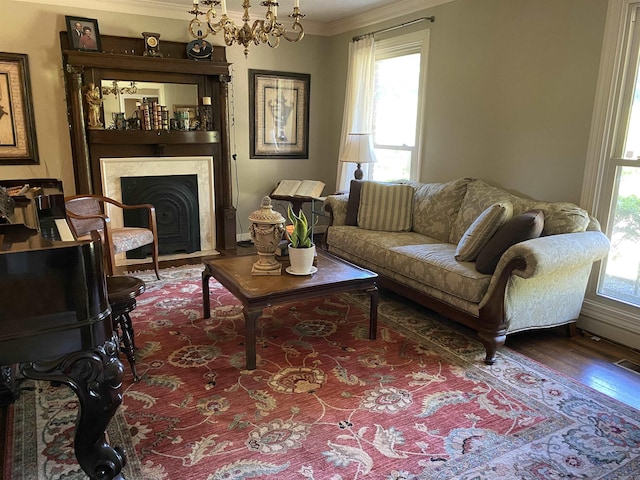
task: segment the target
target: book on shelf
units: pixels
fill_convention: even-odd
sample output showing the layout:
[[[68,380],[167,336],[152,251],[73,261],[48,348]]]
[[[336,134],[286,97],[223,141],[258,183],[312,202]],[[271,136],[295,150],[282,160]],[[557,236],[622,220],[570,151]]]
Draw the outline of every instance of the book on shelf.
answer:
[[[307,197],[316,198],[320,198],[325,186],[324,182],[312,180],[281,180],[271,194],[273,196]]]

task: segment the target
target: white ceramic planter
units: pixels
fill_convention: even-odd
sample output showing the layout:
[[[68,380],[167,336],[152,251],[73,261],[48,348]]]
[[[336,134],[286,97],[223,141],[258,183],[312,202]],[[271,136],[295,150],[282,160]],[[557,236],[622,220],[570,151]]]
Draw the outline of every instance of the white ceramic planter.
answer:
[[[294,248],[289,245],[288,249],[290,262],[291,268],[290,266],[291,273],[301,275],[307,274],[311,273],[315,252],[315,244],[307,248]]]

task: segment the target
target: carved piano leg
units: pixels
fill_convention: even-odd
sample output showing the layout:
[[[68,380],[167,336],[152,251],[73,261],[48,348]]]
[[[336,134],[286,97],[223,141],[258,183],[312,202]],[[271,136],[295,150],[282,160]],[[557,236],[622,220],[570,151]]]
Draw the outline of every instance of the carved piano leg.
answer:
[[[80,405],[74,441],[76,457],[83,471],[93,480],[124,480],[122,469],[126,463],[125,452],[119,447],[112,448],[105,440],[105,429],[122,401],[121,387],[124,368],[118,358],[117,339],[105,343],[103,347],[98,347],[91,350],[75,352],[51,361],[42,361],[22,364],[22,373],[28,378],[62,383],[69,386],[77,395]]]

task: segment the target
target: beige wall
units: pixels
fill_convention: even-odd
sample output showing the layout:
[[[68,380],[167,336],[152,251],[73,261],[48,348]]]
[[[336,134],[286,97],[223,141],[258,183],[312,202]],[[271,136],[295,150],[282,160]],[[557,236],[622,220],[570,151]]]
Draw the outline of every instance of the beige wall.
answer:
[[[428,110],[427,124],[432,126],[427,135],[427,160],[422,175],[441,178],[467,176],[483,178],[540,199],[579,201],[587,149],[607,6],[605,0],[492,0],[486,1],[465,0],[451,3],[439,17],[438,31],[432,33],[431,106]],[[450,21],[456,28],[446,28]]]
[[[431,29],[424,148],[421,181],[444,181],[460,177],[482,178],[494,184],[540,199],[579,202],[589,134],[607,5],[606,0],[457,0],[401,19],[332,38],[332,62],[342,65],[347,59],[346,43],[353,35],[375,30],[421,16],[435,15],[436,22],[421,24],[421,28]],[[334,105],[340,117],[346,73],[341,71],[336,76],[337,101]],[[330,157],[336,158],[340,127],[332,121]]]
[[[435,24],[423,24],[431,29],[425,146],[422,181],[443,181],[469,175],[541,199],[579,202],[606,9],[606,0],[457,0],[408,17],[330,38],[309,35],[299,44],[284,43],[275,51],[265,46],[252,47],[247,61],[238,46],[227,48],[227,57],[233,64],[233,106],[235,126],[232,130],[232,151],[237,152],[238,189],[233,191],[238,203],[239,233],[247,233],[249,213],[258,208],[261,196],[269,193],[280,178],[312,178],[327,182],[327,193],[334,189],[347,62],[348,42],[351,36],[422,15],[436,15]],[[98,18],[101,34],[138,37],[142,31],[161,32],[161,40],[188,41],[185,21],[57,7],[9,0],[0,0],[1,21],[0,52],[28,53],[41,164],[36,166],[0,166],[0,178],[55,177],[63,180],[67,194],[73,193],[74,187],[58,36],[58,32],[65,29],[64,14]],[[247,69],[251,68],[311,74],[310,158],[306,160],[249,160]]]

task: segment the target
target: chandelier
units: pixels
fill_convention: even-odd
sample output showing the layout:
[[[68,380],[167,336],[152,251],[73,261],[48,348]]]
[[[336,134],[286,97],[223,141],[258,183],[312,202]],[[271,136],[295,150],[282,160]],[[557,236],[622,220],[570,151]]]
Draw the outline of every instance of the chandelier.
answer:
[[[222,32],[226,46],[230,46],[234,43],[244,46],[244,53],[247,58],[251,42],[256,45],[265,43],[274,48],[278,47],[281,37],[290,42],[299,42],[304,36],[304,30],[300,21],[305,15],[300,13],[299,0],[294,0],[293,12],[287,16],[294,20],[289,32],[278,20],[278,2],[273,0],[262,1],[261,5],[267,8],[265,19],[256,20],[250,25],[250,15],[249,10],[251,6],[249,0],[243,0],[242,6],[245,11],[242,18],[243,24],[240,28],[227,15],[226,0],[193,0],[193,9],[187,12],[196,16],[189,24],[189,32],[192,37],[201,40],[210,33],[215,35]],[[206,12],[199,10],[199,3],[209,7]],[[204,15],[206,21],[202,21],[197,17]],[[216,9],[220,4],[220,17]]]
[[[130,87],[120,87],[117,82],[114,80],[111,87],[103,86],[101,90],[103,95],[107,95],[112,94],[117,97],[123,94],[133,94],[137,93],[137,87],[135,82],[133,81],[130,82]]]

